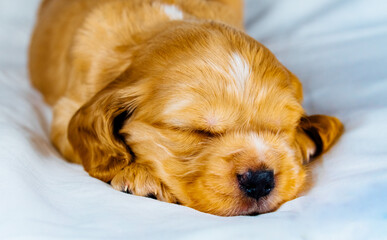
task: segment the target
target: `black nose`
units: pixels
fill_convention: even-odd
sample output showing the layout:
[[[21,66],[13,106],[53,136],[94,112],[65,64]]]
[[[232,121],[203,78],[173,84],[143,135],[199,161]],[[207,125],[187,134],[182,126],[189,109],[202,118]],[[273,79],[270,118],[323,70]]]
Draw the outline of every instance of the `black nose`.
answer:
[[[241,190],[248,196],[253,198],[256,199],[266,196],[271,192],[274,187],[274,176],[273,171],[268,171],[264,170],[266,171],[249,171],[243,174],[237,176]]]

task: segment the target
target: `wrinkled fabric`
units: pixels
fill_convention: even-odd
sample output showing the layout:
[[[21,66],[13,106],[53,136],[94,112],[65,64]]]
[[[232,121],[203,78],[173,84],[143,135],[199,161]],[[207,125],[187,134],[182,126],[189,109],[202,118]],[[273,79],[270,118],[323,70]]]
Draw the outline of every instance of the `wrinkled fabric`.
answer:
[[[300,197],[284,204],[276,212],[256,216],[220,217],[202,213],[186,207],[130,195],[113,190],[109,185],[88,176],[81,166],[65,162],[49,141],[49,127],[51,120],[51,109],[43,102],[39,93],[30,86],[26,69],[28,42],[39,0],[0,0],[0,239],[224,239],[349,239],[387,239],[387,11],[387,0],[246,0],[246,28],[248,33],[273,51],[280,61],[299,77],[304,87],[304,106],[308,114],[324,114],[338,116],[345,125],[345,133],[331,150],[310,165],[311,187]]]

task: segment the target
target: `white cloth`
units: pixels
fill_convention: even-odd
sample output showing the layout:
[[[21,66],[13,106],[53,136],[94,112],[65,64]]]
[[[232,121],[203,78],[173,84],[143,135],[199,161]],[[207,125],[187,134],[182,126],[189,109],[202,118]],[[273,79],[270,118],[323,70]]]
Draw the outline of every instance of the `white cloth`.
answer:
[[[0,0],[0,239],[217,239],[349,239],[387,239],[387,22],[387,0],[248,0],[246,4],[246,26],[250,35],[265,44],[303,82],[305,95],[304,106],[310,114],[318,113],[338,116],[343,122],[346,129],[345,133],[333,148],[313,164],[311,170],[315,184],[305,195],[285,204],[277,212],[251,217],[219,217],[199,212],[189,208],[125,194],[114,190],[107,184],[88,176],[81,166],[65,162],[51,145],[48,136],[51,111],[43,102],[38,92],[31,88],[26,73],[26,51],[38,0]]]

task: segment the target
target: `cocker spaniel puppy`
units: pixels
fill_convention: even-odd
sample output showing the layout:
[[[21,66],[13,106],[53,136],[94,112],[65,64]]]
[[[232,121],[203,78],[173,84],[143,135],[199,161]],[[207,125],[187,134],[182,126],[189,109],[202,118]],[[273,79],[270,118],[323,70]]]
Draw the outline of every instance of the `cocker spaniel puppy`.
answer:
[[[32,83],[43,94],[46,101],[53,106],[54,114],[51,131],[51,138],[55,146],[67,160],[81,164],[90,175],[112,185],[114,189],[142,196],[152,196],[163,201],[185,205],[207,213],[226,216],[255,214],[273,211],[281,204],[296,197],[305,184],[305,164],[313,157],[325,152],[336,141],[343,127],[337,118],[321,115],[307,116],[301,107],[302,87],[296,76],[283,66],[267,48],[242,31],[242,0],[43,0],[30,46],[29,70]]]

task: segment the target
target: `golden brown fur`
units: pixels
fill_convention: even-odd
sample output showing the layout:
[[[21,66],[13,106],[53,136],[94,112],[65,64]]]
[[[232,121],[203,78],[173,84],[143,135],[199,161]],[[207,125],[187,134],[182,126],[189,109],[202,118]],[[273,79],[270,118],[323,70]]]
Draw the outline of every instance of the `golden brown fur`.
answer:
[[[272,53],[259,43],[245,34],[242,29],[242,0],[45,0],[42,4],[31,43],[29,65],[32,84],[42,92],[47,102],[53,106],[54,114],[50,138],[63,156],[70,161],[83,164],[86,171],[92,176],[112,184],[115,189],[143,196],[151,194],[164,201],[175,202],[206,212],[219,215],[236,215],[269,212],[276,209],[280,204],[295,197],[304,185],[305,177],[304,163],[308,162],[310,157],[325,151],[332,145],[342,131],[342,125],[336,118],[320,115],[307,117],[302,110],[302,88],[297,78],[278,62]],[[242,193],[236,176],[250,170],[271,169],[275,175],[275,189],[268,195],[258,200],[247,197]]]

